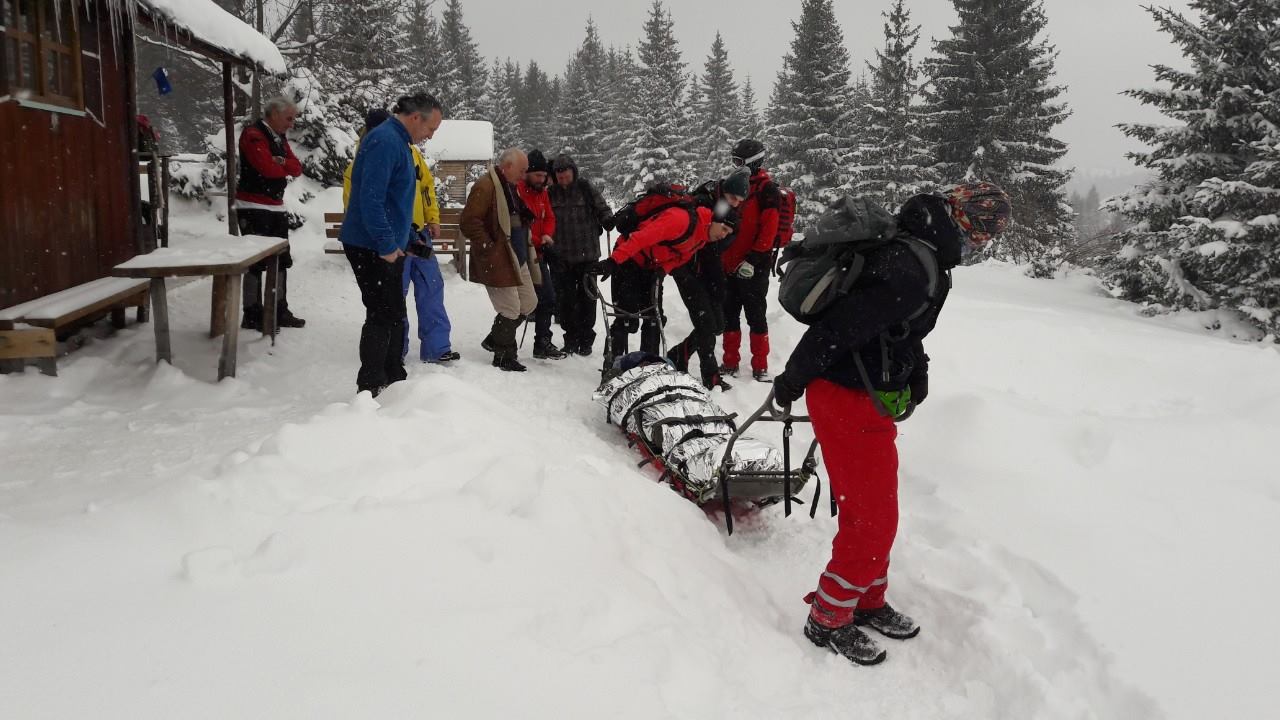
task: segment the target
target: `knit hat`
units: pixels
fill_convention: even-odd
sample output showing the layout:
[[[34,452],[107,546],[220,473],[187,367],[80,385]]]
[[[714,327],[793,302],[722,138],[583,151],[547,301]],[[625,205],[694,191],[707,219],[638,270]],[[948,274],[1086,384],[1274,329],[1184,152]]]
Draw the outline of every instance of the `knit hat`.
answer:
[[[533,149],[527,154],[528,162],[527,172],[548,172],[550,169],[550,165],[542,152],[538,149]]]
[[[726,177],[721,184],[721,188],[722,192],[732,194],[744,199],[748,197],[750,190],[750,171],[744,168],[739,168]]]
[[[369,112],[366,117],[364,131],[368,132],[384,122],[391,117],[391,113],[386,110],[381,108],[377,108]]]

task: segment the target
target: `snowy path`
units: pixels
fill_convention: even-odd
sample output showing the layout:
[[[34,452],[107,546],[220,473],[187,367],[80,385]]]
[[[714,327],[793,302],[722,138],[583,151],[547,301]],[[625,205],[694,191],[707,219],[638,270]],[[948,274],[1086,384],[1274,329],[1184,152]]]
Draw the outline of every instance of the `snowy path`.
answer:
[[[199,330],[208,310],[207,287],[198,283],[172,293],[177,368],[154,367],[148,325],[86,348],[62,361],[62,377],[0,376],[0,692],[8,717],[458,717],[1029,718],[1263,716],[1280,633],[1265,604],[1279,587],[1269,555],[1280,535],[1280,487],[1266,470],[1265,449],[1280,423],[1278,354],[1143,320],[1088,292],[1084,281],[1032,282],[1000,267],[965,270],[933,345],[935,394],[903,431],[902,525],[890,597],[926,627],[916,641],[890,644],[887,664],[864,670],[817,650],[798,634],[807,608],[801,602],[825,560],[834,521],[772,511],[729,539],[696,508],[653,482],[589,400],[597,358],[533,363],[525,376],[494,372],[477,346],[491,316],[482,290],[451,277],[448,293],[462,362],[450,370],[420,365],[378,401],[352,401],[360,302],[344,262],[302,242],[290,289],[308,328],[286,333],[275,348],[246,332],[239,377],[213,386],[215,352]],[[1206,633],[1188,650],[1188,610],[1219,602],[1262,623],[1248,634]],[[725,397],[727,408],[744,413],[762,401],[766,387],[746,381]],[[775,364],[800,330],[777,317]],[[1210,599],[1185,593],[1191,579],[1214,586]]]

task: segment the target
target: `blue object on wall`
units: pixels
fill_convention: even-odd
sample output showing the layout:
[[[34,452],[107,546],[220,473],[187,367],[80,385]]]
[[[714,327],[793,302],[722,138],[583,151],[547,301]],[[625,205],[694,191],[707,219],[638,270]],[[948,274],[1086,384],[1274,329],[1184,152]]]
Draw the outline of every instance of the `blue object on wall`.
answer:
[[[172,92],[172,87],[164,67],[159,67],[151,74],[156,83],[158,93],[161,95],[166,95]]]

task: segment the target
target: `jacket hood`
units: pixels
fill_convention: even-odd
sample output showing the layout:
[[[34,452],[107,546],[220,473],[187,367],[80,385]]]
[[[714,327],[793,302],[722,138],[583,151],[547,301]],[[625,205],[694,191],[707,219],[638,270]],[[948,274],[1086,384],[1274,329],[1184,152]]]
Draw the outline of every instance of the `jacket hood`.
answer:
[[[899,228],[915,237],[930,243],[935,246],[940,268],[949,271],[960,263],[962,256],[962,248],[965,241],[963,232],[951,216],[949,202],[940,194],[921,194],[909,198],[903,205],[898,214]]]
[[[551,162],[551,169],[553,173],[558,172],[565,169],[569,169],[573,171],[573,179],[576,181],[579,175],[578,167],[575,160],[567,153],[561,153]]]

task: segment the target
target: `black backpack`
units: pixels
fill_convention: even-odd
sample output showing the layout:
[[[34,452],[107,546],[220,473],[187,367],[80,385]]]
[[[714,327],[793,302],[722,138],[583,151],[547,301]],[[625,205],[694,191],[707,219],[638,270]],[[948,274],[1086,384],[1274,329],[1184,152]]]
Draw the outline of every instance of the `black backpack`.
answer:
[[[908,319],[913,320],[927,310],[937,293],[940,272],[934,250],[929,244],[908,234],[899,232],[896,218],[874,201],[846,196],[831,207],[801,241],[790,243],[783,252],[779,264],[779,302],[786,311],[802,323],[812,324],[851,290],[861,274],[867,252],[894,242],[902,242],[917,256],[929,277],[928,302]]]

